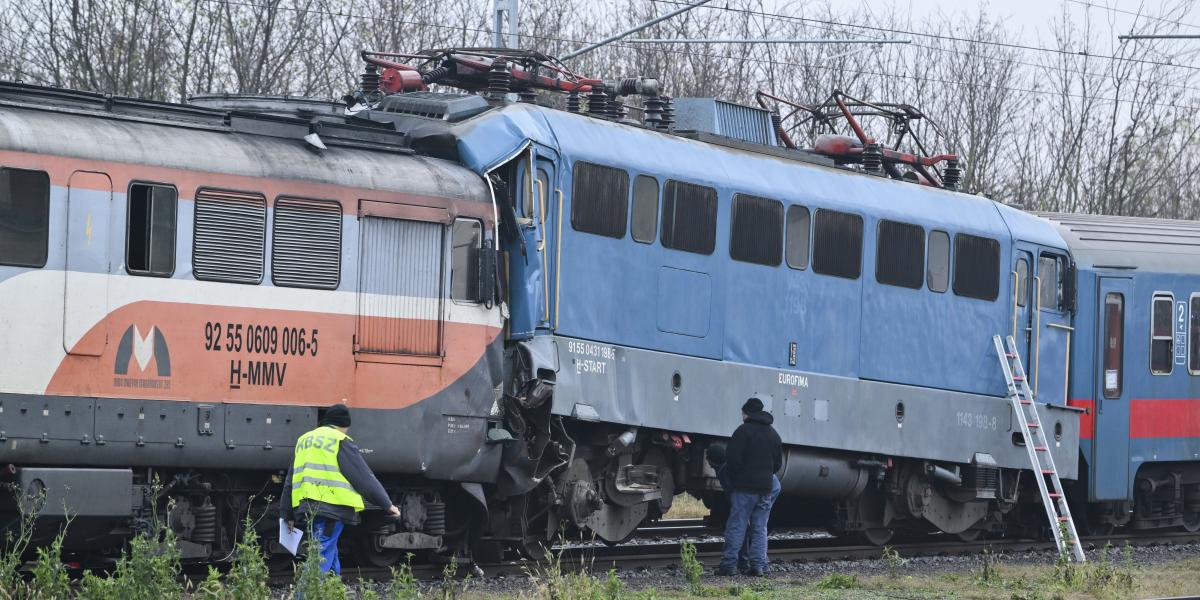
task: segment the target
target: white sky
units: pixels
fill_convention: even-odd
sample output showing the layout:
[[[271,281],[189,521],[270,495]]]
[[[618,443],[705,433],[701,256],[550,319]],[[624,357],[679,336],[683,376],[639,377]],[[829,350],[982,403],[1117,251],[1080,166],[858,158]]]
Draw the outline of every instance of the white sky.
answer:
[[[1082,0],[1076,2],[1069,0],[829,0],[835,7],[860,8],[871,11],[905,13],[917,15],[940,12],[948,14],[977,14],[984,9],[994,18],[1005,23],[1007,28],[1019,37],[1023,44],[1042,46],[1053,45],[1048,23],[1067,14],[1071,19],[1081,21],[1089,13],[1095,28],[1107,32],[1110,21],[1118,32],[1127,32],[1135,22],[1135,17],[1108,8],[1154,16],[1163,15],[1163,5],[1174,5],[1180,1],[1196,6],[1195,0]],[[1193,10],[1181,21],[1193,27],[1171,27],[1168,31],[1172,33],[1200,34],[1200,10]],[[1200,40],[1171,42],[1179,45],[1181,50],[1200,48]],[[1092,48],[1093,53],[1103,51],[1109,48]]]

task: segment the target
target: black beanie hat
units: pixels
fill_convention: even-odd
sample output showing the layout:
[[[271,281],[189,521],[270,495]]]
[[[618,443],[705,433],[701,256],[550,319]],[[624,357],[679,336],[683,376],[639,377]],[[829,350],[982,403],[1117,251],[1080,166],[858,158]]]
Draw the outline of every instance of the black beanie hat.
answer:
[[[755,397],[750,397],[743,405],[741,409],[742,413],[749,415],[763,410],[764,406],[762,401]]]
[[[320,421],[320,426],[350,427],[351,423],[351,418],[349,410],[345,405],[340,403],[333,405],[327,409]]]

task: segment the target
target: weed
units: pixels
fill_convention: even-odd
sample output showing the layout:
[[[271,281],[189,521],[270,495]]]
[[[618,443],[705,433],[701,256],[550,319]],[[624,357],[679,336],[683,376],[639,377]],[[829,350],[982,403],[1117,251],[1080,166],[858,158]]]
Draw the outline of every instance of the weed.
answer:
[[[348,600],[348,592],[340,577],[331,570],[325,571],[322,567],[322,558],[319,545],[316,543],[312,524],[310,519],[304,549],[305,558],[300,565],[296,585],[296,597],[324,600]]]
[[[981,585],[992,586],[1003,584],[1002,578],[996,566],[994,556],[988,549],[984,549],[981,556],[982,566],[978,580]]]
[[[695,544],[690,541],[684,540],[681,545],[681,566],[686,580],[693,593],[697,593],[701,586],[701,579],[703,574],[704,568],[696,557],[697,550]]]
[[[414,600],[420,597],[418,582],[412,571],[411,562],[413,554],[407,553],[404,562],[398,566],[391,569],[392,580],[389,584],[387,594],[388,600]]]
[[[359,578],[357,586],[360,591],[357,600],[382,600],[379,592],[372,587],[364,580]]]
[[[244,519],[242,536],[234,550],[234,557],[227,579],[228,597],[232,600],[267,600],[270,595],[267,585],[269,572],[254,523],[248,516]]]
[[[225,600],[226,596],[225,589],[221,579],[221,573],[214,567],[209,565],[206,578],[196,587],[191,596],[194,599],[207,600]]]
[[[1086,587],[1094,594],[1098,595],[1103,592],[1110,591],[1133,591],[1134,579],[1132,572],[1128,570],[1120,570],[1110,561],[1109,556],[1112,549],[1111,543],[1107,543],[1100,553],[1099,560],[1086,572],[1085,581]]]
[[[858,588],[860,584],[856,575],[848,575],[837,573],[833,573],[818,581],[815,585],[816,588],[822,590],[845,590]]]
[[[906,565],[908,560],[900,556],[898,552],[893,548],[889,546],[884,546],[882,553],[882,558],[887,568],[890,575],[893,579],[897,577],[898,571]]]
[[[70,594],[70,580],[66,565],[61,561],[63,541],[71,520],[69,516],[61,530],[49,546],[37,549],[37,563],[33,571],[33,579],[29,587],[27,598],[31,600],[37,599],[56,600],[60,598],[67,598]]]
[[[619,600],[622,596],[622,592],[624,584],[617,576],[616,569],[614,568],[608,571],[608,575],[604,585],[604,596],[605,600]]]
[[[23,495],[19,487],[14,486],[9,487],[19,512],[15,523],[8,524],[3,543],[4,552],[0,554],[0,597],[15,598],[24,593],[25,585],[18,570],[23,562],[23,558],[33,537],[34,527],[38,516],[44,506],[46,496],[44,492],[34,496]]]

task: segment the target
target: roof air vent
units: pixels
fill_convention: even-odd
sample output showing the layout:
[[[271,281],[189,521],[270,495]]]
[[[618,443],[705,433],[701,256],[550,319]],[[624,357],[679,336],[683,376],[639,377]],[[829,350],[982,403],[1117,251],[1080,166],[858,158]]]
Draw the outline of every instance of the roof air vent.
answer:
[[[457,94],[430,92],[411,92],[390,95],[383,98],[374,109],[378,111],[417,116],[451,122],[458,122],[485,111],[490,107],[487,101],[483,96],[468,94]]]
[[[762,109],[726,102],[711,98],[676,98],[674,102],[676,115],[675,131],[696,131],[728,137],[755,144],[773,146],[777,144],[770,112]]]

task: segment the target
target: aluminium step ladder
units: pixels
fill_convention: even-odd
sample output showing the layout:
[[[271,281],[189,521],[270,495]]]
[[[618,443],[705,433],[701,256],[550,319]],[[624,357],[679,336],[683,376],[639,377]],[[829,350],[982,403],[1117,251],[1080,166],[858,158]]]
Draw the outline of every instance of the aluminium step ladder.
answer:
[[[1086,559],[1053,458],[1013,336],[1006,336],[1007,351],[1002,343],[1000,335],[994,335],[993,340],[1004,374],[1008,390],[1008,396],[1019,423],[1030,461],[1056,544],[1061,555],[1069,550],[1076,562],[1084,562]],[[1052,485],[1047,485],[1047,477]]]

